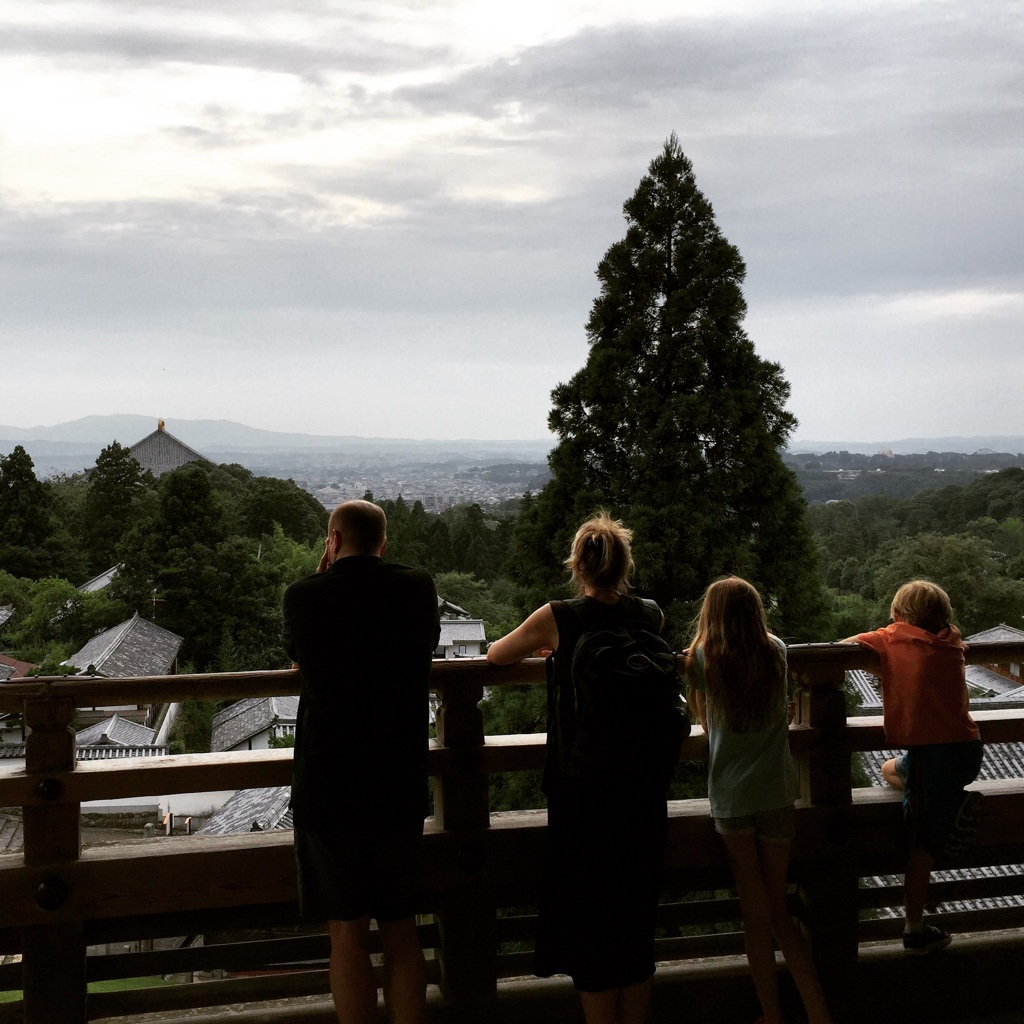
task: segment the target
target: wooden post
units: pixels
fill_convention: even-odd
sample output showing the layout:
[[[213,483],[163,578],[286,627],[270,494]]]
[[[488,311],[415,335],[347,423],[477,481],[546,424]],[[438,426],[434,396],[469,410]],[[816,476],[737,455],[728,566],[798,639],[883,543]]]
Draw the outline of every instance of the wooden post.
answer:
[[[62,785],[53,775],[75,769],[75,732],[70,728],[76,710],[73,701],[64,698],[26,701],[25,720],[32,733],[26,739],[26,774],[37,777],[36,795],[55,803],[23,808],[25,865],[52,867],[37,885],[33,898],[44,910],[57,911],[71,895],[66,881],[61,877],[60,864],[80,858],[80,803],[59,803]],[[32,1024],[77,1024],[86,1020],[86,949],[82,922],[27,927],[22,935],[24,1019]]]
[[[447,886],[439,893],[438,912],[440,983],[442,994],[453,1006],[463,1007],[472,1016],[472,1006],[497,995],[497,965],[496,901],[493,886],[475,884],[474,878],[485,865],[485,852],[476,834],[489,827],[488,777],[481,764],[484,739],[483,718],[479,703],[483,696],[483,685],[451,673],[439,687],[440,705],[436,717],[437,738],[441,745],[457,750],[457,774],[437,777],[434,782],[434,808],[436,820],[446,831],[460,833],[460,841],[451,847],[461,885]]]
[[[832,658],[826,661],[804,663],[796,674],[800,687],[795,725],[810,727],[818,733],[806,758],[799,762],[800,800],[825,810],[823,829],[827,845],[825,855],[801,868],[799,884],[803,923],[809,932],[815,960],[826,996],[838,1020],[853,1019],[857,977],[858,869],[852,847],[850,808],[852,797],[850,751],[846,737],[845,674],[842,662]]]

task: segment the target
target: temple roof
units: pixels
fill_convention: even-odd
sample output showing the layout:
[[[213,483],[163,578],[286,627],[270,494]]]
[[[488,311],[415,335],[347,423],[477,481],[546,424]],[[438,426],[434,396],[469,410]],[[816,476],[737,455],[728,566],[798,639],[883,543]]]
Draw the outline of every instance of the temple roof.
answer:
[[[293,695],[245,698],[219,711],[213,718],[211,740],[211,752],[226,751],[269,729],[279,722],[294,725],[297,717],[299,697]]]
[[[156,734],[155,730],[115,714],[111,718],[77,731],[76,742],[79,747],[89,745],[144,746],[153,746]]]
[[[64,662],[84,672],[92,666],[93,674],[109,678],[120,678],[169,674],[184,638],[138,616],[137,611],[131,619],[94,637],[83,647]]]
[[[459,643],[467,643],[484,642],[485,638],[484,625],[482,619],[442,619],[440,623],[441,629],[440,633],[439,646],[449,647]]]
[[[149,471],[156,477],[190,463],[198,461],[210,463],[210,460],[166,431],[164,423],[161,419],[156,430],[131,446],[129,450],[132,456],[137,460],[144,471]]]
[[[293,828],[292,817],[289,805],[291,791],[289,786],[238,790],[209,821],[198,831],[197,835],[224,835]]]

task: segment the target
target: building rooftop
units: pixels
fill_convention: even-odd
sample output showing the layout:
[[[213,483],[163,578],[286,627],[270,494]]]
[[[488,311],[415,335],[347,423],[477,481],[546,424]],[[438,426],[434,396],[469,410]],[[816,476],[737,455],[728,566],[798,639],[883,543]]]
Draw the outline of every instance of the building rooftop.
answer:
[[[290,786],[238,790],[209,820],[196,834],[201,835],[226,835],[262,831],[289,829],[293,827],[290,807]]]
[[[217,752],[230,750],[279,723],[294,725],[298,714],[298,697],[293,695],[242,699],[218,712],[213,719],[210,751]]]
[[[0,682],[10,679],[27,677],[28,672],[37,667],[35,664],[18,660],[6,655],[0,654]]]
[[[120,678],[169,674],[184,638],[140,617],[137,612],[131,619],[96,636],[63,663],[92,674],[108,678]]]
[[[145,746],[153,745],[156,734],[155,730],[115,714],[109,719],[92,725],[77,732],[76,741],[79,748],[88,745]]]
[[[467,619],[471,617],[468,612],[460,607],[438,596],[438,605],[439,613],[442,619],[451,619],[456,618]]]
[[[157,430],[132,445],[129,450],[131,454],[138,462],[144,471],[149,471],[156,477],[190,463],[198,461],[211,463],[206,457],[166,431],[163,419],[159,420]]]
[[[479,619],[442,619],[440,624],[441,628],[439,646],[449,647],[459,643],[485,642],[485,633],[483,621]]]
[[[115,565],[92,579],[80,585],[77,589],[82,592],[94,592],[102,590],[109,586],[116,575],[120,566]]]
[[[1001,623],[996,626],[965,638],[966,642],[1019,642],[1024,640],[1024,630]]]

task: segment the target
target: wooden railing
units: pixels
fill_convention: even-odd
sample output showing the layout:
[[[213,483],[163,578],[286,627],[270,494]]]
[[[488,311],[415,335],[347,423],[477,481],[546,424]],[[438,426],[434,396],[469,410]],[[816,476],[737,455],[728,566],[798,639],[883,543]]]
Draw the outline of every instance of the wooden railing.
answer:
[[[62,1024],[141,1013],[326,994],[326,938],[297,929],[291,832],[266,832],[234,837],[176,837],[81,849],[81,803],[100,799],[286,785],[290,780],[291,750],[189,755],[76,764],[71,724],[77,707],[297,693],[298,673],[285,671],[115,680],[71,678],[33,680],[0,686],[0,711],[22,711],[30,728],[24,771],[0,770],[0,807],[23,809],[24,851],[0,859],[0,953],[15,959],[0,967],[0,991],[23,991],[23,1000],[0,1004],[0,1021]],[[508,983],[503,980],[530,974],[533,915],[543,860],[544,810],[492,813],[487,805],[490,774],[541,768],[544,735],[485,737],[479,705],[486,687],[543,682],[543,663],[537,659],[499,670],[475,660],[436,662],[432,682],[441,700],[429,762],[434,788],[434,816],[426,822],[420,932],[438,994],[430,1001],[433,1020],[489,1019],[542,1020],[564,1016],[569,997],[564,983]],[[898,795],[878,788],[852,788],[851,753],[886,748],[880,718],[846,719],[843,671],[873,665],[873,654],[847,644],[790,647],[790,668],[799,693],[790,743],[799,764],[801,792],[792,874],[792,907],[810,933],[824,984],[839,1019],[859,1019],[866,989],[857,982],[897,947],[873,951],[866,943],[897,936],[902,922],[876,913],[901,902],[900,886],[862,887],[864,877],[901,873],[905,849]],[[705,961],[742,953],[739,913],[720,841],[713,831],[706,798],[671,801],[665,884],[654,1019],[680,1019],[676,1001],[685,990],[688,1020],[743,1019],[754,999],[739,960]],[[987,798],[979,840],[957,866],[1024,864],[1024,779],[976,784]],[[991,875],[937,884],[937,898],[963,900],[1024,895],[1024,875]],[[958,932],[984,934],[1024,926],[1024,906],[958,913],[949,922]],[[225,971],[219,980],[86,994],[89,982]],[[976,713],[986,743],[1024,742],[1024,712]],[[1024,662],[1024,643],[972,647],[970,662]],[[732,964],[703,1017],[693,995],[721,976],[722,964]],[[706,739],[697,727],[681,753],[683,762],[706,758]],[[130,941],[132,952],[98,952]],[[1000,962],[988,946],[983,965]]]

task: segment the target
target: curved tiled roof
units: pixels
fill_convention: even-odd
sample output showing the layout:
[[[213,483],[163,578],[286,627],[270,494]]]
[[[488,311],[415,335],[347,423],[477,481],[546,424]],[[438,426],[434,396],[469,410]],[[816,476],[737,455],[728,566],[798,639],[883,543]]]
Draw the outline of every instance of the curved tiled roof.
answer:
[[[213,719],[211,739],[211,751],[216,752],[231,750],[239,744],[279,723],[294,725],[298,711],[298,697],[292,695],[243,699],[218,712]]]
[[[91,761],[147,757],[164,756],[168,754],[168,746],[151,744],[126,746],[107,744],[95,744],[76,748],[76,759],[80,761]]]
[[[161,421],[159,428],[131,446],[129,450],[143,470],[147,470],[157,477],[195,461],[210,462],[207,458],[166,431]]]
[[[291,790],[288,786],[238,790],[209,821],[198,831],[197,835],[225,835],[293,828],[289,804]]]
[[[1024,639],[1024,630],[1001,623],[999,625],[964,638],[967,643],[990,642],[1018,642]]]
[[[439,646],[447,647],[459,643],[485,642],[485,633],[483,619],[442,619],[440,623],[441,628]]]
[[[152,746],[156,734],[155,730],[115,714],[111,718],[88,727],[77,732],[76,741],[79,747],[90,745],[106,744],[120,746]]]
[[[85,671],[92,665],[97,675],[108,678],[124,678],[138,676],[169,674],[184,638],[140,617],[137,612],[131,619],[93,638],[82,648],[63,663]]]

